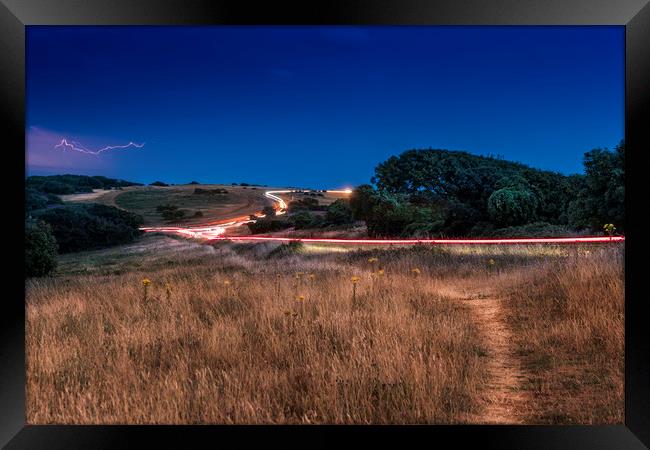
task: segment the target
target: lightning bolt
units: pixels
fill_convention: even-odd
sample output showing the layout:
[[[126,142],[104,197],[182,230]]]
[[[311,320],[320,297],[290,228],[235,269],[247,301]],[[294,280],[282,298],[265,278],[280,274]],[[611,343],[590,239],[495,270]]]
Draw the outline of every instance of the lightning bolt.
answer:
[[[78,152],[95,155],[98,155],[106,151],[116,149],[125,149],[131,147],[140,148],[144,147],[145,143],[139,144],[131,142],[125,145],[111,146],[107,146],[100,149],[94,151],[86,148],[78,142],[73,141],[69,141],[66,139],[62,139],[60,143],[54,146],[59,149],[61,147],[73,150]]]

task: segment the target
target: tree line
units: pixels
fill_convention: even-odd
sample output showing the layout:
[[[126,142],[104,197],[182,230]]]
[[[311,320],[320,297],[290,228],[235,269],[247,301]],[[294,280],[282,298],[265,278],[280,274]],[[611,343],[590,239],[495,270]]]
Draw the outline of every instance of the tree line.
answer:
[[[624,142],[620,141],[614,150],[598,148],[584,153],[584,174],[568,175],[532,168],[520,163],[462,152],[439,149],[420,149],[408,150],[377,165],[371,184],[358,186],[353,192],[350,203],[354,219],[365,221],[370,236],[513,236],[574,234],[581,232],[598,232],[603,230],[603,225],[611,223],[619,231],[624,231]]]

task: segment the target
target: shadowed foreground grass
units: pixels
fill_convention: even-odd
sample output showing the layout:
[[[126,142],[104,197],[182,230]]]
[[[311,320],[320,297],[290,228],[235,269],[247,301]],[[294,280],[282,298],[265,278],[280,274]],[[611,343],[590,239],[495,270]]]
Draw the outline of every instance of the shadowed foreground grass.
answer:
[[[593,251],[589,258],[571,258],[563,265],[539,265],[518,283],[508,290],[509,322],[513,330],[517,351],[529,373],[528,381],[523,388],[532,393],[527,412],[529,422],[548,424],[622,424],[624,420],[624,262],[622,251]]]
[[[497,250],[457,253],[431,248],[310,253],[298,246],[233,245],[225,243],[195,259],[184,254],[180,265],[167,253],[163,260],[122,261],[125,271],[116,270],[114,257],[107,271],[93,253],[96,271],[89,275],[76,273],[74,268],[53,278],[27,280],[27,419],[29,423],[462,423],[480,415],[482,392],[489,379],[484,363],[490,352],[484,347],[481,327],[453,293],[488,284],[511,294],[513,329],[526,322],[516,343],[531,342],[536,353],[548,343],[548,320],[571,320],[560,313],[548,317],[529,310],[546,286],[538,280],[546,272],[567,272],[562,268],[581,258],[575,289],[600,278],[600,260],[605,258],[620,271],[614,277],[590,287],[591,302],[581,301],[578,292],[567,298],[566,314],[577,314],[580,308],[588,308],[588,329],[582,323],[575,333],[589,329],[580,342],[590,348],[577,375],[595,371],[621,388],[599,405],[598,395],[612,388],[610,384],[591,384],[594,410],[580,413],[544,401],[535,405],[538,415],[531,416],[532,423],[546,413],[585,422],[622,420],[622,292],[609,290],[609,282],[622,283],[621,261],[598,255],[550,256],[531,251],[501,253]],[[567,347],[575,357],[577,338],[559,324],[554,339],[573,339]],[[571,367],[567,356],[556,346],[554,367]],[[589,364],[593,344],[603,341],[600,358]],[[519,300],[516,286],[524,284],[529,297]],[[580,403],[582,391],[573,389],[573,401]],[[540,378],[554,380],[555,374],[539,371]],[[152,280],[145,288],[142,279]]]

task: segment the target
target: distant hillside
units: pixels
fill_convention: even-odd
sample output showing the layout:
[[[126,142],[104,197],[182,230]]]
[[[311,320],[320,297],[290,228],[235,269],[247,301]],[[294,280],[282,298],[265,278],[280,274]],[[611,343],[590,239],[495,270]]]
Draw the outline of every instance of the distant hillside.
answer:
[[[46,194],[67,195],[67,194],[88,193],[93,191],[93,189],[111,189],[130,186],[140,186],[143,184],[123,180],[110,178],[102,176],[89,176],[65,174],[66,175],[36,176],[31,176],[26,178],[26,188]]]

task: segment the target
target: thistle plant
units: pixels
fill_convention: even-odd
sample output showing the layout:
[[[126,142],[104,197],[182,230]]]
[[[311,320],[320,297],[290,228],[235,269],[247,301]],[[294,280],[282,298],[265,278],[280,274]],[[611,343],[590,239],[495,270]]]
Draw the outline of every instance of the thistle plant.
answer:
[[[487,263],[487,268],[488,272],[491,272],[494,268],[496,263],[494,259],[491,258],[487,260],[486,265]]]
[[[352,275],[351,280],[353,284],[353,297],[352,299],[354,305],[356,302],[356,286],[358,282],[361,279],[357,276],[353,276]]]
[[[297,304],[300,309],[301,315],[304,313],[304,304],[305,296],[303,295],[297,295],[295,298]]]
[[[148,296],[148,290],[149,284],[150,286],[152,282],[148,278],[144,278],[142,281],[143,287],[143,300],[146,301]]]
[[[223,283],[226,292],[226,296],[229,297],[231,296],[231,286],[232,282],[229,280],[224,280]]]

